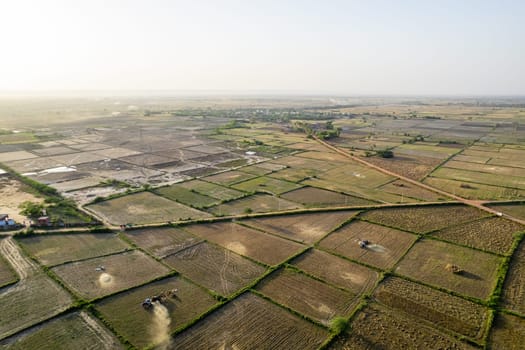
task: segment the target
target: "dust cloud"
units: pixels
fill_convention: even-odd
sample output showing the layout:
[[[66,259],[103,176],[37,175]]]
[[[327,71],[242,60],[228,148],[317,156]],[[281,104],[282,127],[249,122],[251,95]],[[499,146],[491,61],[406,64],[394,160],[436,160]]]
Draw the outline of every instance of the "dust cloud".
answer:
[[[169,348],[171,342],[169,328],[171,321],[168,310],[166,307],[159,302],[153,302],[153,317],[151,331],[152,338],[152,342],[156,344],[160,344],[158,349],[165,350]]]
[[[107,273],[102,273],[99,277],[99,283],[102,288],[108,288],[112,286],[113,284],[113,276]]]

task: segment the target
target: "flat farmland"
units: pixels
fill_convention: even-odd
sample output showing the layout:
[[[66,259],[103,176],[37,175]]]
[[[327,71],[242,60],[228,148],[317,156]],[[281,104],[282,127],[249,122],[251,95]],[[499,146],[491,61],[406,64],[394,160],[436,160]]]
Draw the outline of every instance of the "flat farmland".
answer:
[[[328,150],[326,150],[322,152],[313,151],[309,151],[303,152],[297,155],[299,157],[307,158],[331,162],[349,162],[348,158],[338,153],[332,152]]]
[[[512,221],[497,217],[490,217],[446,228],[432,233],[432,236],[449,241],[500,254],[508,254],[514,240],[515,234],[525,230],[525,226],[519,224]]]
[[[0,153],[0,162],[7,162],[21,160],[29,159],[33,158],[37,158],[38,156],[32,153],[25,151],[14,151],[10,152],[4,152]]]
[[[330,346],[330,349],[337,350],[350,350],[389,349],[393,350],[400,349],[438,349],[473,350],[478,348],[463,342],[440,332],[429,326],[422,324],[419,320],[412,318],[407,315],[389,309],[376,304],[372,304],[359,313],[351,325],[351,332],[345,334],[345,336]]]
[[[407,202],[411,199],[419,200],[423,201],[436,202],[442,200],[446,200],[449,198],[407,182],[400,180],[396,180],[380,187],[380,189],[386,192],[401,195]]]
[[[264,299],[250,293],[246,293],[210,315],[174,338],[171,344],[171,349],[193,349],[197,350],[218,349],[317,349],[328,336],[328,331],[294,315]]]
[[[251,174],[258,176],[261,176],[269,174],[273,172],[274,171],[265,167],[261,167],[260,165],[265,163],[260,163],[262,164],[258,164],[247,166],[242,168],[242,171]]]
[[[34,172],[46,169],[49,169],[65,165],[59,161],[55,160],[51,158],[43,157],[39,157],[37,158],[26,159],[20,160],[16,160],[5,162],[5,164],[14,170],[22,174],[27,173]]]
[[[478,209],[463,205],[433,205],[431,206],[423,206],[405,207],[381,209],[372,210],[364,213],[360,216],[365,220],[417,233],[424,233],[474,220],[489,215]]]
[[[313,243],[319,240],[339,225],[356,215],[358,211],[335,211],[333,212],[306,214],[287,215],[254,219],[243,221],[246,224],[267,232],[300,242]]]
[[[119,334],[123,335],[127,339],[135,346],[141,348],[161,342],[169,337],[170,333],[194,319],[212,307],[217,301],[203,289],[179,277],[172,277],[112,296],[98,303],[95,307]],[[159,305],[155,305],[153,311],[147,311],[140,304],[145,299],[172,290],[177,290],[174,297],[168,297],[162,304],[164,309]]]
[[[496,284],[497,272],[502,259],[497,256],[467,248],[457,246],[443,242],[425,239],[417,242],[414,246],[396,267],[395,272],[426,283],[448,289],[461,294],[485,300],[489,297]],[[447,269],[447,264],[459,266],[464,272],[456,274]]]
[[[525,203],[510,203],[506,204],[489,204],[488,206],[492,208],[500,211],[509,215],[525,220]]]
[[[172,255],[164,259],[164,262],[192,280],[197,283],[224,296],[228,296],[240,289],[251,283],[265,272],[265,268],[249,260],[226,249],[220,248],[205,242],[203,242]]]
[[[513,255],[509,269],[507,273],[502,295],[502,303],[505,308],[520,313],[521,315],[525,315],[525,241],[522,241]]]
[[[295,156],[289,156],[281,158],[274,161],[274,163],[281,164],[282,166],[286,166],[294,168],[309,169],[317,170],[321,169],[326,170],[332,169],[340,165],[340,163],[332,161],[306,158]]]
[[[257,194],[253,195],[215,206],[207,210],[215,215],[223,216],[221,215],[236,215],[245,214],[250,212],[259,213],[279,211],[297,209],[302,208],[302,205],[280,198],[265,194]]]
[[[382,173],[374,169],[357,164],[348,164],[343,166],[333,169],[327,171],[318,176],[319,179],[324,180],[347,184],[351,186],[359,186],[365,188],[375,188],[394,180],[394,178],[388,175]]]
[[[498,186],[514,188],[524,190],[525,188],[525,177],[509,176],[496,176],[493,174],[467,170],[442,167],[432,173],[431,176],[434,177],[449,179],[473,183],[477,183]]]
[[[428,177],[422,182],[436,188],[441,189],[459,196],[469,199],[491,200],[494,199],[512,199],[525,198],[525,190],[521,190],[512,188],[501,187],[483,184],[466,182],[434,177]]]
[[[454,160],[451,160],[444,164],[444,168],[449,168],[465,170],[476,172],[486,173],[503,176],[508,176],[521,177],[525,176],[525,173],[523,169],[514,167],[506,166],[502,166],[491,164],[483,164],[467,162],[463,162]],[[523,152],[523,156],[525,156],[525,152]]]
[[[219,203],[219,200],[196,192],[177,185],[173,185],[165,187],[159,188],[154,190],[154,193],[164,197],[181,203],[187,205],[197,208],[203,208],[211,206]]]
[[[312,249],[307,252],[294,259],[291,264],[306,272],[311,275],[315,276],[341,288],[344,288],[358,295],[368,292],[374,287],[379,275],[376,271],[349,261],[316,249]]]
[[[235,170],[231,170],[233,171],[229,171],[210,176],[204,178],[204,180],[221,185],[227,186],[244,181],[255,178],[258,176]]]
[[[195,219],[209,217],[209,214],[194,209],[148,192],[140,192],[140,193],[128,195],[114,199],[109,200],[87,206],[87,208],[91,210],[108,221],[116,225],[130,223],[136,224],[153,223],[157,223],[171,221],[176,221],[190,218]]]
[[[523,339],[525,339],[525,321],[523,318],[519,318],[515,316],[503,313],[499,313],[495,318],[489,340],[489,348],[495,350],[519,350],[523,349]]]
[[[0,346],[2,349],[15,350],[36,349],[43,350],[68,349],[90,349],[94,350],[99,349],[104,350],[123,349],[123,347],[115,336],[97,320],[84,311],[68,314],[57,319],[52,320],[11,337],[0,341]]]
[[[379,287],[375,290],[374,295],[376,301],[394,310],[398,310],[415,317],[417,317],[429,322],[439,327],[444,328],[479,341],[483,340],[486,332],[486,325],[489,315],[487,309],[476,303],[435,290],[428,287],[404,280],[400,278],[391,277],[381,283]]]
[[[289,191],[297,189],[302,187],[302,185],[290,182],[263,176],[239,183],[232,186],[234,188],[246,192],[268,192],[272,194],[278,195]]]
[[[415,180],[419,180],[434,170],[441,162],[440,158],[429,157],[409,155],[401,155],[395,154],[394,158],[390,158],[372,157],[366,158],[366,161],[398,174]]]
[[[270,177],[287,181],[294,182],[299,182],[305,179],[309,178],[322,172],[321,170],[308,169],[302,168],[285,168],[287,169],[280,170],[269,175]]]
[[[288,200],[299,203],[308,207],[319,207],[342,206],[362,206],[375,204],[376,202],[362,198],[328,190],[308,186],[282,194],[281,197]]]
[[[69,261],[86,259],[123,251],[132,248],[121,240],[114,234],[79,234],[60,234],[36,235],[25,238],[20,238],[18,241],[24,248],[28,252],[38,260],[41,264],[49,266],[60,264]]]
[[[167,268],[143,253],[135,250],[133,251],[75,262],[65,264],[54,267],[52,270],[67,285],[79,295],[90,300],[111,294],[149,281],[167,274],[171,271]],[[100,266],[104,266],[104,271],[98,271]]]
[[[138,246],[159,258],[163,258],[167,256],[199,243],[203,240],[180,229],[171,227],[164,227],[162,228],[151,228],[135,230],[129,230],[125,232],[126,237]]]
[[[403,144],[397,147],[393,150],[394,154],[399,153],[404,155],[413,156],[420,157],[418,156],[427,157],[441,159],[445,159],[451,156],[459,151],[459,149],[438,146],[427,143],[416,143],[412,144]]]
[[[350,223],[330,234],[319,243],[320,248],[340,254],[354,260],[384,269],[392,267],[403,255],[416,240],[418,236],[394,229],[361,221],[354,221]],[[365,248],[361,248],[359,244],[360,240],[367,240],[371,243]]]
[[[214,224],[187,225],[184,229],[197,236],[219,245],[236,253],[256,260],[269,265],[275,265],[284,261],[289,257],[298,253],[305,248],[303,245],[271,235],[233,223],[212,223]]]
[[[18,277],[16,275],[13,269],[8,262],[4,259],[2,255],[0,253],[0,288],[3,286],[16,282]],[[1,245],[1,241],[0,239],[0,243]]]
[[[221,186],[216,184],[204,181],[198,180],[193,180],[179,184],[179,186],[190,190],[193,190],[200,194],[215,198],[219,200],[232,200],[243,196],[245,193],[230,188]]]
[[[257,287],[258,291],[279,303],[322,323],[328,325],[333,318],[337,316],[348,316],[359,301],[355,294],[334,287],[314,279],[304,274],[288,269],[283,269],[262,281]]]

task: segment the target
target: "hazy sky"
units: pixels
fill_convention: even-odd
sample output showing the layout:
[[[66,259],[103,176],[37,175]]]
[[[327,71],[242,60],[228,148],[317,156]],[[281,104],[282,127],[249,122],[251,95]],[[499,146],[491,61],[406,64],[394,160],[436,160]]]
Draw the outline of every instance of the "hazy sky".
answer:
[[[500,94],[525,95],[525,1],[433,1],[429,0],[407,1],[298,1],[276,0],[253,1],[83,0],[0,0],[0,90],[179,90],[276,91],[303,93],[358,94]]]

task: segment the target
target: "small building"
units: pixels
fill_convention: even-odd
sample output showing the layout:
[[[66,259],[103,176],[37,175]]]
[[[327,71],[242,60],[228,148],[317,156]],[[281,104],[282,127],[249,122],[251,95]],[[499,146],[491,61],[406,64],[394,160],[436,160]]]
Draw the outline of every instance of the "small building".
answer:
[[[37,224],[40,226],[49,226],[50,224],[50,218],[47,216],[42,216],[37,219]]]
[[[8,214],[0,214],[0,229],[6,229],[13,228],[16,226],[16,222],[12,219],[10,219]]]

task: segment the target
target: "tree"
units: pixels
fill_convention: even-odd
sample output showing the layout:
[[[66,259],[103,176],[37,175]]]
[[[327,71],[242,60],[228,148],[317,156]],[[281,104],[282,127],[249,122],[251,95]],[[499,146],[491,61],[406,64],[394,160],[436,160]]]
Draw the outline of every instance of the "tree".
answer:
[[[381,151],[377,151],[377,154],[383,158],[393,158],[394,156],[393,151],[391,150],[379,150]]]
[[[41,203],[36,203],[28,201],[25,201],[19,205],[19,209],[23,209],[19,212],[23,215],[33,218],[42,215],[44,209],[44,205]]]

